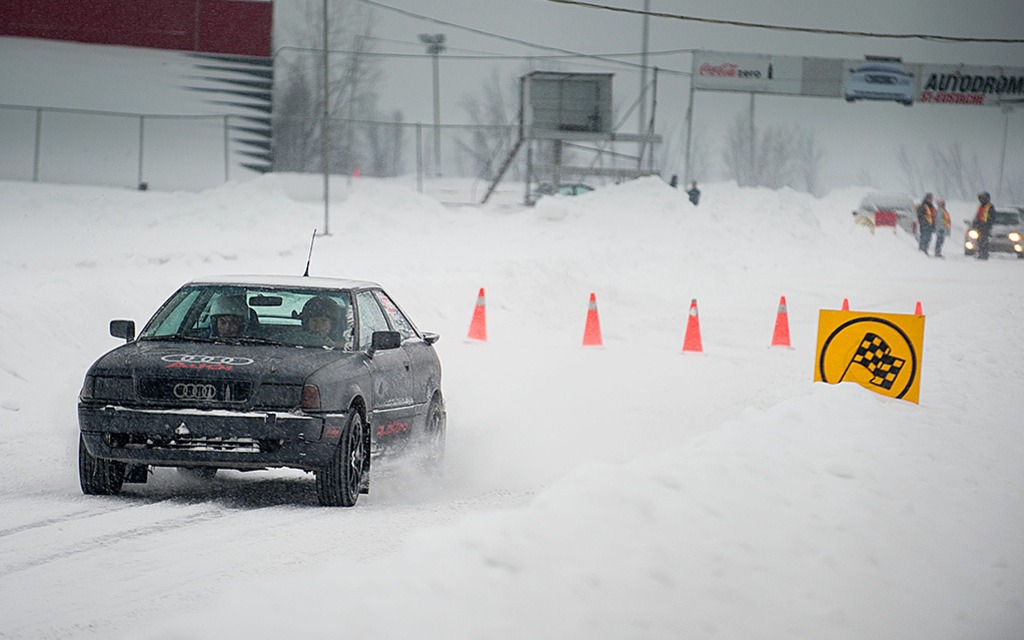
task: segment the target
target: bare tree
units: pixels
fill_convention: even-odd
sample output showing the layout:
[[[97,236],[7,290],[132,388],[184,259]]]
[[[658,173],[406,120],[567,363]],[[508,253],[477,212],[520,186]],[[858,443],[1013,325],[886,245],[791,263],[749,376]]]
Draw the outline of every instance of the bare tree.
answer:
[[[330,8],[327,41],[329,66],[327,88],[323,86],[323,60],[324,40],[322,3],[306,0],[302,21],[293,40],[307,45],[289,50],[280,58],[279,74],[285,74],[284,89],[278,94],[274,112],[275,148],[275,169],[281,171],[319,171],[321,163],[321,142],[324,130],[323,105],[326,90],[329,146],[328,167],[334,173],[347,173],[358,167],[362,159],[357,122],[360,118],[372,119],[380,73],[372,52],[374,14],[357,3],[334,3]]]
[[[478,177],[491,178],[512,149],[519,135],[515,125],[518,119],[519,91],[518,78],[511,81],[500,76],[497,69],[493,69],[488,82],[481,87],[482,95],[465,95],[458,104],[466,113],[470,121],[475,125],[467,141],[460,138],[455,141],[461,153],[469,157]],[[515,175],[519,168],[514,164],[511,168]]]
[[[897,159],[905,175],[908,187],[912,193],[922,193],[927,190],[933,190],[948,198],[969,199],[984,182],[983,174],[976,154],[970,159],[966,158],[963,146],[958,142],[951,142],[945,149],[935,144],[931,144],[926,154],[919,157],[912,157],[903,144],[899,145],[897,152]]]
[[[903,171],[907,187],[910,192],[914,194],[923,193],[923,176],[919,161],[911,156],[905,145],[901,143],[897,149],[897,161]]]
[[[959,142],[952,142],[944,151],[934,144],[931,145],[931,155],[936,189],[947,197],[966,199],[976,192],[973,186],[981,184],[983,180],[976,153],[970,160],[965,158],[965,153],[962,146]]]
[[[811,192],[818,188],[818,177],[824,152],[817,143],[812,132],[779,126],[763,127],[759,133],[750,129],[749,110],[738,115],[728,130],[723,158],[727,174],[741,186],[762,186],[776,189],[787,186],[804,189]]]
[[[727,176],[733,178],[739,186],[754,186],[753,140],[749,125],[749,111],[737,115],[727,132],[725,149],[723,153],[723,160]]]
[[[401,175],[404,171],[402,156],[405,141],[402,112],[396,110],[392,115],[391,122],[371,122],[366,125],[366,149],[368,156],[368,164],[371,175],[383,177]]]
[[[821,195],[820,170],[825,156],[825,152],[818,143],[814,134],[810,131],[800,130],[796,142],[796,157],[797,171],[802,180],[805,191],[816,196]]]

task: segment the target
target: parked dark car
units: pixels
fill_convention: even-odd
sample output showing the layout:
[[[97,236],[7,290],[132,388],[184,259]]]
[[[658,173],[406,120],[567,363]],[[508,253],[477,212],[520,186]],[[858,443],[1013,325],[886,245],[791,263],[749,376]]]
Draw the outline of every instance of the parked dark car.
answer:
[[[191,475],[212,477],[218,469],[250,470],[285,466],[314,473],[319,503],[329,506],[352,506],[369,488],[371,460],[380,456],[405,455],[435,471],[444,455],[446,417],[441,389],[441,367],[433,345],[439,335],[421,332],[383,289],[376,283],[328,278],[243,276],[194,280],[181,287],[160,308],[136,338],[133,320],[111,320],[110,333],[127,341],[100,358],[87,372],[79,400],[79,476],[85,494],[116,495],[125,482],[146,482],[150,467],[177,467]]]
[[[1019,258],[1024,259],[1024,207],[1020,206],[999,207],[993,211],[993,221],[989,239],[989,252],[1015,254]],[[976,254],[979,233],[972,220],[964,220],[968,227],[965,234],[964,243],[965,255],[972,256]]]
[[[594,191],[593,187],[584,183],[560,183],[556,189],[554,184],[545,182],[538,185],[534,193],[539,196],[544,195],[562,195],[575,196]]]

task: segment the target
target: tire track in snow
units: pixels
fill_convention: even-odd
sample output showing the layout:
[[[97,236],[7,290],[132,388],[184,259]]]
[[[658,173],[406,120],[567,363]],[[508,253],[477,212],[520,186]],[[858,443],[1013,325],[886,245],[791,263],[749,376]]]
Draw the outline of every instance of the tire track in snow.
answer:
[[[93,536],[44,555],[0,566],[0,576],[6,577],[19,572],[46,565],[50,563],[112,545],[153,535],[161,534],[177,529],[218,519],[224,517],[224,511],[219,508],[210,508],[201,512],[173,518],[131,528],[112,531]],[[55,525],[75,518],[56,519]],[[33,527],[28,527],[23,530],[28,530]]]

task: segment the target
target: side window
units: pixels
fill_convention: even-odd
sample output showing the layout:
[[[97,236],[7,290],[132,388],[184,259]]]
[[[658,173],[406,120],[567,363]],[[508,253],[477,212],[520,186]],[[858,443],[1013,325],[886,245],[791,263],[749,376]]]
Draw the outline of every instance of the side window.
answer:
[[[387,295],[387,294],[380,290],[375,290],[374,293],[391,322],[392,327],[401,334],[403,340],[417,336],[410,322]]]
[[[365,350],[370,349],[373,331],[388,331],[389,327],[381,309],[372,293],[368,291],[361,291],[356,295],[359,326],[359,350]]]

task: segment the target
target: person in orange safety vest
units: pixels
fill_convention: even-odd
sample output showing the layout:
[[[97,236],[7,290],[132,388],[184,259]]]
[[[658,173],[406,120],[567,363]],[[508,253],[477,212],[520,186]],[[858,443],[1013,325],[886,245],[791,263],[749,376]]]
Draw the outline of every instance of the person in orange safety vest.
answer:
[[[935,225],[935,230],[936,234],[934,252],[935,257],[942,257],[942,249],[946,236],[950,235],[951,223],[950,215],[947,210],[943,199],[936,200],[937,219]]]
[[[977,243],[977,259],[982,260],[987,260],[989,256],[989,241],[993,220],[993,206],[988,192],[982,192],[978,195],[979,205],[973,224],[974,228],[978,230],[979,236]]]
[[[919,234],[919,250],[928,255],[928,249],[935,226],[936,214],[932,193],[926,193],[922,202],[917,209],[918,226]]]

